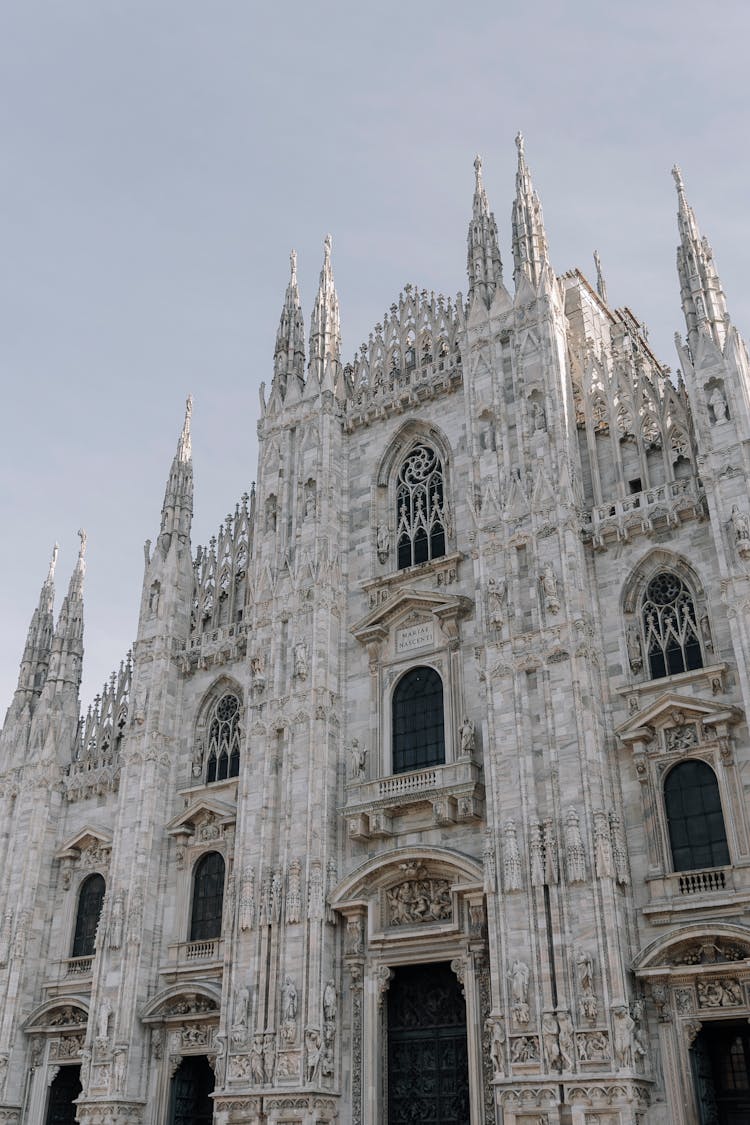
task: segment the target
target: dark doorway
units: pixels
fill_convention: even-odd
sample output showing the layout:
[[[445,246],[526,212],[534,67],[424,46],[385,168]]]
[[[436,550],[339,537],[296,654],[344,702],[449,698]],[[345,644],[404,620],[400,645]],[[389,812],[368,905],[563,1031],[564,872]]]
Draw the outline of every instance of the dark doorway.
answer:
[[[746,1125],[750,1120],[750,1027],[745,1023],[717,1023],[707,1022],[699,1034],[691,1051],[692,1064],[701,1125]]]
[[[204,1055],[184,1058],[172,1079],[169,1125],[211,1125],[213,1118],[213,1106],[211,1096],[214,1089],[214,1075]]]
[[[80,1066],[62,1066],[51,1084],[46,1119],[46,1125],[76,1125],[76,1110],[75,1101],[81,1093],[82,1089],[80,1078]]]
[[[388,994],[388,1125],[411,1125],[415,1122],[426,1125],[469,1125],[469,1092],[465,1003],[456,977],[446,962],[425,965],[396,967]]]

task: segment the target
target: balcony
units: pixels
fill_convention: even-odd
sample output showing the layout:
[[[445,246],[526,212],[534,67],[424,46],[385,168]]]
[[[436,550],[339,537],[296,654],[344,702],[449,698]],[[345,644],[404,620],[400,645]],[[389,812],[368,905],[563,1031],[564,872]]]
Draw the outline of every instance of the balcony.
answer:
[[[70,977],[87,977],[91,975],[94,958],[93,956],[87,956],[70,958],[62,962],[65,976]]]
[[[702,491],[695,478],[690,477],[669,482],[593,507],[587,529],[591,534],[594,546],[601,549],[606,548],[608,539],[626,541],[634,534],[649,534],[655,527],[664,525],[675,526],[688,519],[701,517],[703,507]]]
[[[174,979],[198,975],[202,977],[222,977],[224,940],[220,938],[172,943],[168,947],[169,952],[168,961],[161,966],[160,973]]]
[[[728,866],[709,869],[670,873],[652,877],[646,880],[650,900],[643,907],[643,913],[653,924],[667,924],[677,920],[684,921],[687,916],[705,911],[716,917],[725,914],[736,914],[742,905],[750,905],[750,868],[743,866]]]
[[[347,787],[347,802],[342,811],[347,819],[349,836],[353,839],[365,839],[375,836],[388,836],[398,833],[396,818],[421,806],[426,810],[431,808],[431,822],[443,825],[480,819],[483,815],[484,799],[484,788],[480,780],[481,768],[469,757],[451,763],[368,781],[353,781]]]

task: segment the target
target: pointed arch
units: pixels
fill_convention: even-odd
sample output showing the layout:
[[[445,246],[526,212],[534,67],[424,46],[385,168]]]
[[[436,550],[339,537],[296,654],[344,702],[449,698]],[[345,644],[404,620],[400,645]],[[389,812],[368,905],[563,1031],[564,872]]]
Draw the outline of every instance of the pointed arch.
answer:
[[[409,419],[402,422],[391,438],[379,463],[376,476],[377,484],[382,487],[387,487],[396,467],[408,453],[412,447],[422,442],[426,442],[435,448],[446,471],[452,460],[452,452],[450,444],[444,432],[438,427],[431,423],[417,419]]]
[[[632,672],[645,672],[646,678],[657,679],[699,669],[705,665],[705,650],[713,648],[704,591],[697,574],[683,557],[656,547],[643,558],[625,583],[622,598],[628,653]]]
[[[193,773],[196,780],[202,776],[207,784],[238,776],[244,725],[244,693],[238,682],[230,676],[223,675],[213,683],[204,696],[199,709],[195,727],[193,761]]]

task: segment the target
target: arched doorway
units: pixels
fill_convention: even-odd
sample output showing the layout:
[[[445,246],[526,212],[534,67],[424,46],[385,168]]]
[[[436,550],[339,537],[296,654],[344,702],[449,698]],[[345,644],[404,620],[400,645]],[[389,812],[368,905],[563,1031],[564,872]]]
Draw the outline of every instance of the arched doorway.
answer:
[[[50,1088],[45,1125],[76,1125],[76,1110],[75,1101],[81,1093],[82,1089],[80,1078],[80,1066],[62,1066],[51,1084]]]
[[[183,1058],[172,1079],[170,1104],[169,1125],[210,1125],[213,1120],[213,1105],[211,1095],[214,1089],[214,1074],[205,1056],[189,1056]]]
[[[467,1125],[470,1118],[466,1007],[459,983],[448,962],[399,966],[394,969],[388,993],[388,1060],[387,1079],[388,1125],[404,1125],[417,1121],[438,1125]]]

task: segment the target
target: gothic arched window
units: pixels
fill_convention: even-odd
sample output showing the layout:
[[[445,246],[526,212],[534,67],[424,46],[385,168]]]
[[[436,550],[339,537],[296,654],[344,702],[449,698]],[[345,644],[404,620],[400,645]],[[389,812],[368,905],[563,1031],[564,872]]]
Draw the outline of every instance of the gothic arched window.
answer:
[[[79,893],[76,921],[72,952],[72,958],[93,956],[95,949],[95,943],[96,933],[101,913],[105,892],[105,879],[99,874],[92,874],[84,880]]]
[[[446,555],[446,522],[443,468],[439,457],[432,448],[424,444],[413,447],[402,464],[398,476],[396,497],[398,570]]]
[[[693,598],[685,582],[674,572],[665,570],[658,573],[648,583],[642,605],[642,618],[646,648],[651,676],[655,679],[703,667],[703,659],[696,621],[696,614]]]
[[[417,667],[406,673],[401,679],[394,690],[392,704],[392,773],[406,772],[444,763],[445,759],[443,692],[442,680],[436,671],[427,667]]]
[[[717,777],[711,767],[702,761],[692,759],[674,766],[665,780],[664,795],[674,871],[683,871],[728,865],[730,861]]]
[[[201,858],[195,866],[193,880],[193,895],[189,941],[209,940],[221,935],[225,874],[225,866],[223,856],[217,852],[209,852]]]
[[[206,783],[223,780],[229,777],[236,777],[239,773],[240,743],[240,702],[236,695],[227,693],[218,700],[211,713],[208,725]]]

